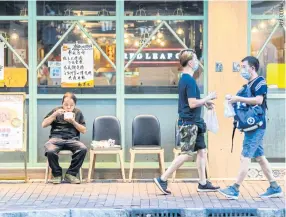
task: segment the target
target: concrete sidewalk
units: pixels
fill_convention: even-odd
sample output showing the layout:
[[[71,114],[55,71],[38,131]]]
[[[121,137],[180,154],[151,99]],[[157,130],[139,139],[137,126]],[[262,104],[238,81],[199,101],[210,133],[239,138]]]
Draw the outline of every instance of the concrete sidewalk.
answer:
[[[76,185],[65,183],[58,185],[39,183],[0,183],[0,211],[38,209],[48,209],[52,210],[66,208],[105,208],[118,209],[141,208],[170,208],[174,209],[189,208],[257,208],[280,209],[285,208],[285,194],[283,198],[263,199],[257,197],[266,190],[268,186],[268,182],[264,181],[246,181],[241,188],[241,194],[239,200],[235,201],[226,199],[217,192],[209,193],[198,193],[196,190],[198,183],[185,181],[168,184],[173,195],[164,196],[156,187],[152,181],[135,181],[131,183],[124,183],[113,181],[99,181],[91,183]],[[213,181],[214,185],[218,185],[223,188],[233,183],[229,181]],[[282,187],[285,193],[285,182],[278,182]]]

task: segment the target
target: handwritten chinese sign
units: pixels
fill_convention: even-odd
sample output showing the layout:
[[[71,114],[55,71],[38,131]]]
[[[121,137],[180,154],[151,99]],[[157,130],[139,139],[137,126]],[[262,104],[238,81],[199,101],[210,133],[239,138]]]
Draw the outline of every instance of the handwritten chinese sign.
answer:
[[[92,45],[88,44],[79,44],[64,44],[61,49],[61,72],[62,76],[61,85],[63,87],[71,87],[90,88],[94,86],[94,82],[93,59],[93,49]]]
[[[0,94],[0,146],[0,150],[6,150],[8,149],[19,150],[23,148],[24,140],[23,142],[24,123],[23,125],[24,117],[24,95],[18,95]]]
[[[4,78],[4,43],[1,43],[0,41],[0,80],[3,80]]]

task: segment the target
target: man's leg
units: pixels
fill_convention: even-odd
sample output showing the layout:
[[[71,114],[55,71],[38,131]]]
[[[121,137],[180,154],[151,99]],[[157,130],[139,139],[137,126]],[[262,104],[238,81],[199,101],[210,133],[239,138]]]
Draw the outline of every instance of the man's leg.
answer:
[[[268,161],[265,156],[259,156],[261,157],[256,157],[256,160],[259,164],[265,176],[268,180],[270,183],[275,181],[272,171],[272,170]]]
[[[216,186],[213,186],[211,182],[206,180],[206,165],[207,159],[206,146],[204,138],[204,134],[201,133],[197,135],[195,147],[195,151],[197,151],[197,160],[196,160],[199,177],[199,182],[198,186],[197,191],[202,192],[211,192],[216,191],[220,188]]]
[[[176,158],[175,158],[169,168],[162,174],[160,178],[161,178],[162,181],[167,181],[168,177],[170,177],[173,173],[175,171],[181,167],[184,163],[185,162],[189,160],[191,160],[191,156],[187,154],[182,154],[180,155]]]
[[[165,194],[170,194],[172,193],[168,190],[167,189],[167,178],[171,176],[173,172],[183,165],[183,163],[191,159],[191,156],[185,153],[184,153],[175,158],[169,168],[158,178],[154,178],[154,181],[158,188]]]
[[[222,194],[227,197],[231,199],[238,199],[239,193],[239,188],[246,176],[249,168],[249,164],[250,164],[252,158],[255,158],[255,155],[259,149],[262,143],[265,130],[259,129],[253,131],[244,133],[243,149],[242,151],[241,162],[238,176],[235,184],[232,185],[225,189],[218,191]]]
[[[49,165],[52,170],[53,177],[61,177],[62,175],[62,169],[59,164],[58,159],[59,159],[58,154],[62,147],[61,146],[61,139],[51,138],[45,145],[45,155],[48,159]]]
[[[65,149],[70,150],[73,152],[71,164],[69,168],[66,173],[67,174],[74,176],[75,176],[78,174],[79,170],[81,167],[85,158],[87,152],[87,148],[84,144],[79,141],[75,140],[67,140],[65,144]]]
[[[201,149],[197,151],[197,158],[196,162],[198,171],[199,178],[199,182],[201,185],[205,185],[206,183],[206,162],[207,158],[206,151],[205,149]]]
[[[275,180],[274,176],[273,175],[271,167],[268,161],[264,155],[262,156],[256,157],[256,161],[259,163],[262,170],[265,176],[268,180],[270,184],[270,186],[264,194],[260,195],[260,197],[265,198],[279,197],[283,195],[281,187],[278,184]]]
[[[236,180],[236,181],[235,185],[236,184],[240,186],[244,180],[247,175],[248,169],[249,169],[249,165],[251,161],[251,158],[247,157],[241,156],[241,160],[239,172],[238,176]]]

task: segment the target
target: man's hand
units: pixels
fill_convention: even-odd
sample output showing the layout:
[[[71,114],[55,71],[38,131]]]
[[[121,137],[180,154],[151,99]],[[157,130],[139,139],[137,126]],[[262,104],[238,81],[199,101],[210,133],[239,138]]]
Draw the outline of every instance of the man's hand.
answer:
[[[61,115],[65,113],[65,110],[63,109],[59,109],[55,111],[52,115],[55,119],[56,117]]]
[[[213,109],[214,107],[214,103],[211,101],[209,101],[205,103],[205,107],[208,109]]]
[[[205,99],[206,99],[207,102],[211,100],[213,100],[217,98],[217,96],[216,92],[212,92],[208,94]]]
[[[228,102],[231,104],[235,103],[240,101],[239,97],[237,96],[228,96]]]
[[[75,121],[75,117],[74,116],[71,118],[64,118],[64,120],[72,124],[73,124],[77,121]]]

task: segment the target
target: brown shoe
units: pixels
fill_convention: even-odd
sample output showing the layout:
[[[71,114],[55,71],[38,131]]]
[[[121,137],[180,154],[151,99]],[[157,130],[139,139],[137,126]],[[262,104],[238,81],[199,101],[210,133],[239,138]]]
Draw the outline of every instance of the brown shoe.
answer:
[[[64,180],[72,184],[80,184],[81,183],[79,179],[76,177],[72,175],[68,174],[66,174],[64,178]]]

